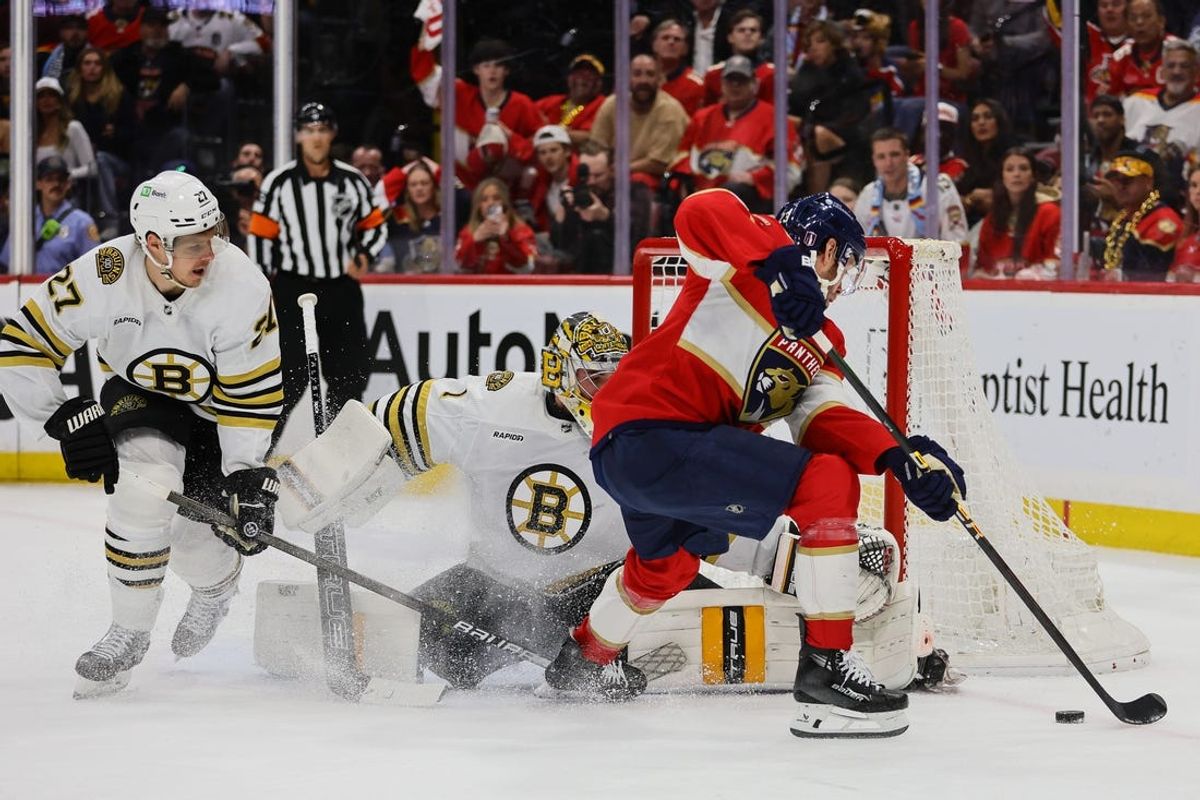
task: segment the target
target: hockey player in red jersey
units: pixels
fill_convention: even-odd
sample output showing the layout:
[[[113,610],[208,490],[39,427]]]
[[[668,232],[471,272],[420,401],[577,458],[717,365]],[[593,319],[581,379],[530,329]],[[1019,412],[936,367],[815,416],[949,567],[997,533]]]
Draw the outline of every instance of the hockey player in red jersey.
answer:
[[[792,202],[776,218],[752,214],[731,192],[716,189],[695,194],[682,203],[675,221],[681,251],[690,268],[681,293],[663,323],[628,355],[594,400],[592,462],[598,483],[620,504],[632,546],[622,567],[612,574],[586,619],[572,632],[545,674],[549,686],[624,700],[644,685],[619,658],[637,623],[693,582],[702,557],[725,552],[731,534],[762,540],[781,514],[789,516],[797,531],[795,582],[803,623],[803,641],[793,692],[800,709],[790,728],[797,737],[894,736],[906,730],[907,695],[883,688],[851,647],[857,562],[855,530],[860,474],[894,473],[911,502],[934,519],[949,519],[965,487],[962,471],[935,441],[912,437],[935,469],[918,473],[879,422],[848,407],[840,375],[825,355],[831,347],[845,348],[839,329],[823,315],[825,308],[856,275],[866,247],[862,229],[846,207],[826,193]],[[758,435],[766,422],[786,419],[796,444]]]

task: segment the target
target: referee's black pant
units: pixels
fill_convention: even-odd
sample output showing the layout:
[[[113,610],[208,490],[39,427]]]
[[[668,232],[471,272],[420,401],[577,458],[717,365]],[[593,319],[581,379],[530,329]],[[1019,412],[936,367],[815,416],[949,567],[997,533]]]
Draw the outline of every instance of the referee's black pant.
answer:
[[[271,280],[280,337],[284,400],[282,413],[272,441],[277,441],[291,412],[308,386],[302,315],[296,299],[309,291],[319,297],[315,311],[322,371],[327,385],[326,405],[330,422],[350,399],[361,401],[369,377],[370,359],[364,315],[363,293],[359,282],[348,276],[329,279],[312,279],[281,271]]]

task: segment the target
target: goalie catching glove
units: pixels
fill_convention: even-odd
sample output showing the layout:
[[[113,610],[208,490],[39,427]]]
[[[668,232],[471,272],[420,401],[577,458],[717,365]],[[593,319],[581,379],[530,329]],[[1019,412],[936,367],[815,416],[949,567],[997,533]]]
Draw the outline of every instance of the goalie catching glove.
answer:
[[[914,451],[922,456],[930,469],[924,470],[898,446],[884,452],[878,459],[877,468],[890,470],[899,482],[907,498],[929,517],[937,521],[950,520],[967,494],[963,469],[951,458],[943,447],[929,437],[918,435],[909,438]]]
[[[118,478],[119,464],[114,444],[105,424],[103,408],[93,400],[76,396],[64,402],[46,422],[44,428],[47,434],[59,442],[68,477],[95,482],[103,477],[106,494],[112,494]]]
[[[222,541],[247,556],[258,554],[268,546],[256,538],[261,534],[273,534],[275,503],[278,498],[279,484],[275,470],[267,467],[237,470],[227,476],[223,493],[228,499],[228,510],[237,522],[236,528],[214,525],[213,530]]]

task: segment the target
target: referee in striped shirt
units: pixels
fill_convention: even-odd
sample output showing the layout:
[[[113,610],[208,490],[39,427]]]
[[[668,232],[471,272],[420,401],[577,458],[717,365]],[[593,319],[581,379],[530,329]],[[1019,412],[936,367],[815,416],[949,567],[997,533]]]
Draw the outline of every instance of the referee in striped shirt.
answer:
[[[280,334],[284,405],[275,436],[279,437],[289,414],[307,387],[302,317],[296,298],[310,291],[319,297],[316,316],[322,366],[328,389],[328,406],[334,415],[351,399],[361,400],[368,379],[370,366],[362,290],[358,281],[387,242],[387,229],[381,210],[375,206],[372,188],[357,169],[329,156],[338,127],[331,108],[311,101],[301,108],[294,119],[300,157],[264,177],[251,221],[247,247],[250,255],[271,279]]]

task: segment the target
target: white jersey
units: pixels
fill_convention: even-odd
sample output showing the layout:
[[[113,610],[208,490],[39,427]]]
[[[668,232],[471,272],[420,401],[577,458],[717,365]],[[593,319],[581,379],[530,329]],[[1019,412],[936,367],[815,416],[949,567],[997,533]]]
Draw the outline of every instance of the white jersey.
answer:
[[[399,464],[411,476],[447,462],[462,470],[471,486],[473,531],[468,563],[498,578],[525,581],[541,587],[565,577],[623,557],[630,546],[618,505],[596,484],[588,456],[590,443],[572,420],[552,415],[547,404],[547,392],[536,373],[495,372],[489,375],[428,380],[405,387],[374,402],[372,410],[391,432]]]
[[[882,197],[879,178],[868,184],[860,194],[854,209],[855,215],[868,236],[880,235],[903,238],[913,238],[917,236],[917,222],[912,212],[914,205],[923,204],[926,193],[926,177],[922,175],[917,194],[897,199],[882,199],[876,209],[877,197]],[[964,206],[953,180],[948,175],[938,173],[938,198],[940,225],[939,239],[962,242],[967,240],[969,233]]]
[[[1200,93],[1168,109],[1163,107],[1161,100],[1162,89],[1151,92],[1139,91],[1125,98],[1123,102],[1126,122],[1126,136],[1151,149],[1163,158],[1173,163],[1182,163],[1183,171],[1178,177],[1184,178],[1192,166],[1200,163]]]
[[[225,49],[239,56],[251,56],[267,52],[269,41],[259,26],[240,12],[207,12],[191,10],[172,12],[169,25],[169,38],[180,43],[184,48],[201,48],[212,51],[214,56]]]
[[[217,422],[224,472],[262,466],[282,404],[279,342],[269,283],[243,251],[227,246],[213,261],[201,285],[170,301],[155,288],[144,266],[146,257],[132,234],[103,243],[66,266],[39,287],[0,333],[0,391],[18,418],[41,426],[67,398],[58,373],[67,358],[87,341],[94,338],[102,369],[143,388],[190,404],[199,416]]]

